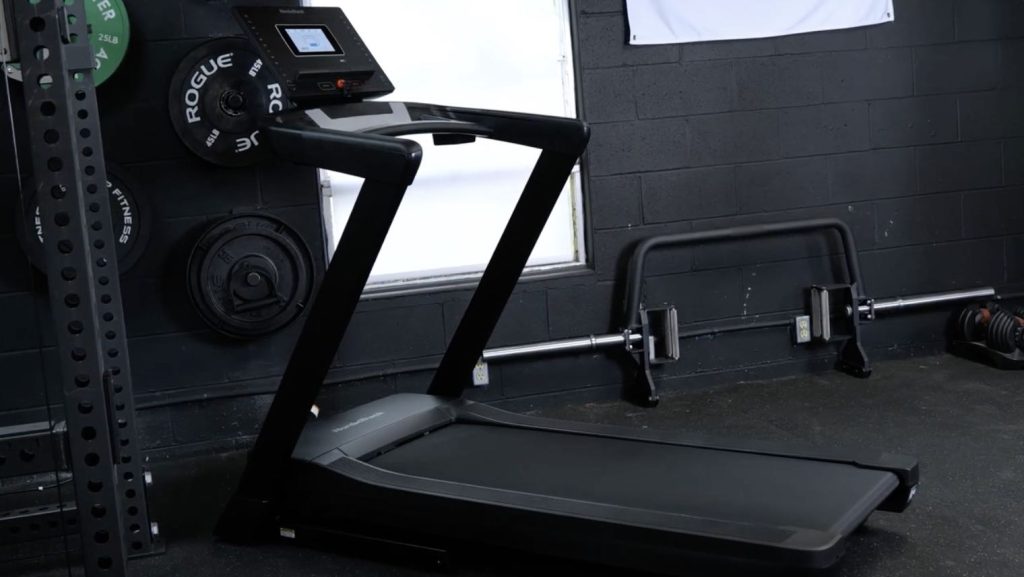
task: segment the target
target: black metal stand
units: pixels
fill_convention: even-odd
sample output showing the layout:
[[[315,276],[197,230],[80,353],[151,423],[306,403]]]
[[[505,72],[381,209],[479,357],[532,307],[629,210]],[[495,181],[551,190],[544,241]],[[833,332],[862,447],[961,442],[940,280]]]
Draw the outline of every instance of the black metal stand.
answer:
[[[148,474],[143,469],[136,441],[130,370],[109,205],[97,104],[92,74],[93,61],[83,3],[58,0],[13,0],[13,28],[22,70],[34,180],[42,218],[51,309],[54,321],[67,431],[67,443],[78,512],[77,528],[82,538],[82,554],[86,575],[125,575],[127,555],[151,553],[159,549],[156,526],[150,522],[145,496]]]
[[[839,352],[838,369],[858,377],[865,378],[871,374],[870,364],[861,344],[858,308],[864,293],[857,251],[852,232],[845,223],[837,219],[813,219],[809,220],[735,227],[671,235],[654,236],[641,241],[634,250],[628,267],[625,305],[622,326],[628,330],[647,330],[643,323],[642,295],[646,262],[649,253],[665,247],[690,245],[705,242],[719,242],[733,240],[744,240],[769,236],[831,230],[838,233],[842,245],[847,283],[844,287],[851,307],[846,323],[850,329]],[[658,401],[658,392],[649,366],[640,366],[631,396],[643,405],[654,406]]]

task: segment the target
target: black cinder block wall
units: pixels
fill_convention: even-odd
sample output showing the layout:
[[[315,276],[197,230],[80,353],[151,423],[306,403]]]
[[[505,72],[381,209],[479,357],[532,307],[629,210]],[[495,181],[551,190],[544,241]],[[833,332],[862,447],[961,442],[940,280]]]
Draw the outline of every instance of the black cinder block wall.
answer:
[[[1014,292],[1024,287],[1024,4],[1015,0],[896,0],[897,23],[869,28],[761,40],[639,47],[627,46],[623,0],[576,0],[573,5],[580,113],[593,127],[593,141],[584,163],[589,265],[586,271],[521,282],[490,345],[496,346],[614,331],[621,327],[622,272],[631,246],[646,236],[735,225],[828,216],[844,219],[856,234],[869,295],[880,297],[989,285]],[[248,442],[258,425],[280,374],[296,329],[251,344],[230,343],[204,329],[184,298],[183,256],[204,224],[239,207],[262,207],[290,220],[317,248],[321,246],[316,180],[313,171],[280,166],[222,171],[194,159],[178,144],[166,117],[166,85],[178,59],[205,37],[235,32],[224,2],[196,0],[157,2],[130,1],[135,30],[132,59],[102,93],[108,157],[146,185],[159,216],[147,258],[124,282],[136,384],[142,402],[143,441],[157,454],[230,448]],[[648,302],[674,302],[686,326],[740,321],[804,310],[806,286],[840,280],[835,241],[822,234],[666,251],[651,259],[645,292]],[[362,303],[329,379],[346,382],[326,389],[323,404],[348,404],[400,391],[423,391],[471,295],[467,289],[440,289],[405,295],[371,295]],[[771,329],[683,342],[683,361],[659,371],[660,384],[669,388],[829,369],[834,359],[833,349],[796,347],[787,329]],[[38,405],[43,378],[35,317],[46,299],[4,225],[0,227],[0,310],[19,331],[2,331],[3,409],[11,412]],[[490,387],[470,392],[472,397],[495,402],[584,389],[603,395],[617,395],[624,377],[615,356],[586,355],[493,365]],[[865,328],[865,342],[873,359],[940,352],[944,347],[948,309],[890,317]],[[180,391],[206,393],[207,401],[192,402]]]
[[[121,279],[136,397],[141,408],[139,427],[148,447],[189,445],[198,439],[187,425],[196,409],[188,404],[149,409],[144,407],[201,396],[273,390],[296,335],[295,328],[255,342],[234,342],[210,331],[193,310],[186,293],[185,263],[197,238],[212,222],[238,212],[257,211],[279,217],[301,233],[315,255],[324,254],[316,170],[277,165],[237,169],[218,168],[197,158],[181,144],[169,121],[168,86],[178,63],[188,51],[214,37],[241,34],[225,2],[205,0],[125,0],[132,23],[131,51],[116,75],[98,89],[106,159],[113,170],[124,176],[130,187],[146,195],[152,216],[148,248],[140,262]],[[14,222],[18,195],[8,121],[0,122],[0,317],[0,425],[45,418],[43,383],[49,383],[51,401],[59,405],[58,366],[51,333],[45,277],[33,271],[16,242]],[[25,145],[20,146],[23,173],[32,172]],[[16,116],[23,103],[16,85],[13,101]],[[230,421],[216,424],[235,436]],[[20,126],[19,137],[23,144],[26,136]]]
[[[577,15],[585,117],[595,126],[589,159],[590,202],[598,284],[609,282],[622,271],[621,247],[646,235],[811,217],[838,217],[852,227],[860,250],[868,295],[883,297],[988,285],[1006,288],[1020,284],[1021,234],[1024,230],[1023,136],[1024,132],[1024,3],[1008,0],[896,0],[896,22],[876,27],[758,40],[630,48],[618,40],[627,34],[622,2],[579,2]],[[746,318],[802,308],[805,295],[795,287],[837,279],[832,249],[822,238],[801,238],[701,247],[679,253],[670,264],[659,264],[647,284],[648,299],[676,302],[687,322],[736,317]],[[671,368],[673,374],[747,366],[755,376],[774,363],[793,371],[815,358],[816,350],[791,347],[781,335],[762,332],[683,344],[684,363]],[[942,349],[946,310],[893,317],[867,327],[864,338],[876,358]]]

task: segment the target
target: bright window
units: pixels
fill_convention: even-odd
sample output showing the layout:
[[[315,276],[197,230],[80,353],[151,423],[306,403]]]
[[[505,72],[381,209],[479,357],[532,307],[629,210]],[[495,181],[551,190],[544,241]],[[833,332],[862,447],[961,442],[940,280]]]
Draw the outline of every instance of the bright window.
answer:
[[[312,5],[341,7],[397,88],[387,99],[576,117],[575,92],[567,0],[519,0],[504,4],[474,0],[310,0]],[[413,282],[481,273],[495,247],[539,154],[536,150],[484,139],[468,145],[434,147],[429,136],[410,136],[424,147],[424,158],[415,184],[409,189],[369,281],[376,285]],[[567,186],[528,264],[532,267],[556,267],[585,262],[582,228],[580,182],[578,170]],[[355,201],[362,180],[325,171],[325,206],[333,248],[339,239]]]

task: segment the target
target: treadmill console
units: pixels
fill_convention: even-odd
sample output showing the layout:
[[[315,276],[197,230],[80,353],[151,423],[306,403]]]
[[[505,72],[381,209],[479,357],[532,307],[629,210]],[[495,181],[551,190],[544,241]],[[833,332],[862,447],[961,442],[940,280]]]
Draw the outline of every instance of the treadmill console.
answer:
[[[238,7],[236,14],[243,28],[270,66],[281,77],[288,97],[297,104],[352,101],[381,96],[393,92],[394,87],[340,8],[320,7]]]

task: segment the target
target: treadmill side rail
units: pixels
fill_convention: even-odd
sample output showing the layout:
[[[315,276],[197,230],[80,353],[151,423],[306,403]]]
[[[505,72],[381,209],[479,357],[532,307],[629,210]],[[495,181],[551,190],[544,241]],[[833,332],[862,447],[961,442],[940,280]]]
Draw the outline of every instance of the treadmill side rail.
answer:
[[[596,436],[681,445],[739,453],[754,454],[845,464],[860,468],[889,472],[899,480],[899,486],[892,496],[880,506],[881,510],[900,512],[908,506],[919,482],[919,466],[915,458],[888,453],[870,453],[865,451],[828,449],[817,447],[802,447],[788,443],[780,444],[753,440],[735,441],[730,439],[727,443],[719,440],[660,431],[640,430],[610,425],[575,423],[508,412],[488,405],[466,401],[459,406],[458,418],[464,421],[484,424],[489,423],[571,433],[583,433]]]
[[[453,422],[456,417],[456,409],[452,403],[436,397],[416,394],[396,394],[323,419],[314,419],[305,427],[292,456],[293,460],[322,462],[330,452],[336,457],[346,456],[359,459],[376,454]]]

